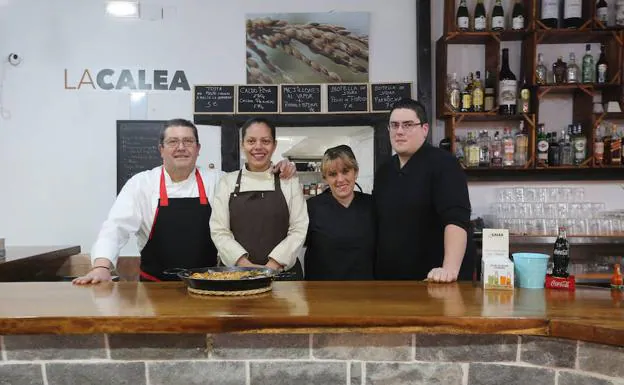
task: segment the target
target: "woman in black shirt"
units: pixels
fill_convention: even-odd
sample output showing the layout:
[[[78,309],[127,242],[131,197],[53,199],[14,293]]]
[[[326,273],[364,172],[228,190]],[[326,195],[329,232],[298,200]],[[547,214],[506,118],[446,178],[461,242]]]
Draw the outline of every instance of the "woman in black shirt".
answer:
[[[304,259],[306,280],[373,280],[373,269],[375,253],[375,232],[374,207],[371,195],[354,191],[359,169],[357,161],[350,147],[344,144],[327,150],[322,158],[321,171],[324,179],[330,187],[323,193],[308,200],[309,227],[306,242],[307,247]]]

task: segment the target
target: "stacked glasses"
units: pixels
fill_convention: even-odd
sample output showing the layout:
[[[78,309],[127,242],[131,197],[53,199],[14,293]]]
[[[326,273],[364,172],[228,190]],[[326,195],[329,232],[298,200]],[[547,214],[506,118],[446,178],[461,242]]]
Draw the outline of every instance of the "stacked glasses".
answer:
[[[620,235],[624,229],[624,217],[621,213],[605,212],[605,203],[586,202],[584,188],[574,187],[510,187],[497,189],[497,202],[491,205],[491,221],[494,227],[509,229],[510,233],[516,235],[557,236],[559,226],[566,226],[567,235],[584,236],[599,236]]]

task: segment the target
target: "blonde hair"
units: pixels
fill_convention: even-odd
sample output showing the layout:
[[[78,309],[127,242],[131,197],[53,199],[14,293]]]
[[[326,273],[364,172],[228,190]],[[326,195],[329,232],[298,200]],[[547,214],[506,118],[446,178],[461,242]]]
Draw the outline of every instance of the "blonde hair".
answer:
[[[322,177],[325,178],[330,167],[332,163],[336,160],[340,159],[348,169],[352,169],[359,172],[359,166],[354,154],[350,147],[346,145],[338,145],[340,146],[333,147],[326,150],[323,156],[321,163],[321,169]]]

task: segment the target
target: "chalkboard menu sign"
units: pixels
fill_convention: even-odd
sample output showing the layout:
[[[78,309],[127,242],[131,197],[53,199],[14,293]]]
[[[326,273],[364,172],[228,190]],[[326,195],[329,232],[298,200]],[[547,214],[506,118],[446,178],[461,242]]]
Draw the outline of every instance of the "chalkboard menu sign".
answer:
[[[331,113],[367,112],[368,112],[368,84],[327,84],[327,110]]]
[[[195,114],[233,114],[235,111],[235,85],[196,85],[194,88],[194,110]]]
[[[279,94],[277,85],[239,85],[237,92],[237,113],[262,114],[274,114],[279,112]]]
[[[160,133],[166,122],[164,121],[117,121],[117,193],[119,193],[124,184],[134,175],[142,171],[151,169],[162,164],[162,160],[158,148]]]
[[[371,112],[383,112],[390,111],[393,105],[402,98],[412,98],[411,83],[389,83],[381,84],[371,84]]]
[[[321,113],[321,85],[308,85],[302,84],[300,85],[281,85],[281,113]]]

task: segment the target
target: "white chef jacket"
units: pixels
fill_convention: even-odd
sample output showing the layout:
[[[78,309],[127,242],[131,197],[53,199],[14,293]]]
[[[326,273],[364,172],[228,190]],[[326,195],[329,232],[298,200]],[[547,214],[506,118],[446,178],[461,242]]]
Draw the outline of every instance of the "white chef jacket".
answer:
[[[97,258],[106,258],[116,267],[120,250],[125,246],[131,234],[136,234],[138,250],[142,250],[149,237],[160,196],[160,180],[162,165],[150,170],[141,172],[131,177],[123,187],[116,199],[100,231],[91,251],[91,263]],[[200,197],[194,169],[186,180],[179,182],[173,182],[165,169],[164,175],[168,198],[187,198]],[[216,187],[220,178],[224,173],[218,170],[199,168],[208,200],[211,206],[214,200]]]
[[[269,256],[288,269],[294,266],[298,255],[305,240],[309,221],[306,202],[297,175],[287,180],[280,179],[280,185],[289,210],[289,229],[286,237],[270,252]],[[225,175],[219,182],[217,189],[210,222],[211,234],[214,243],[218,251],[221,261],[228,266],[233,266],[247,251],[235,239],[230,227],[229,197],[234,190],[239,171],[233,171]],[[252,172],[243,167],[241,181],[240,192],[251,191],[274,191],[274,174],[269,170],[262,172]]]

